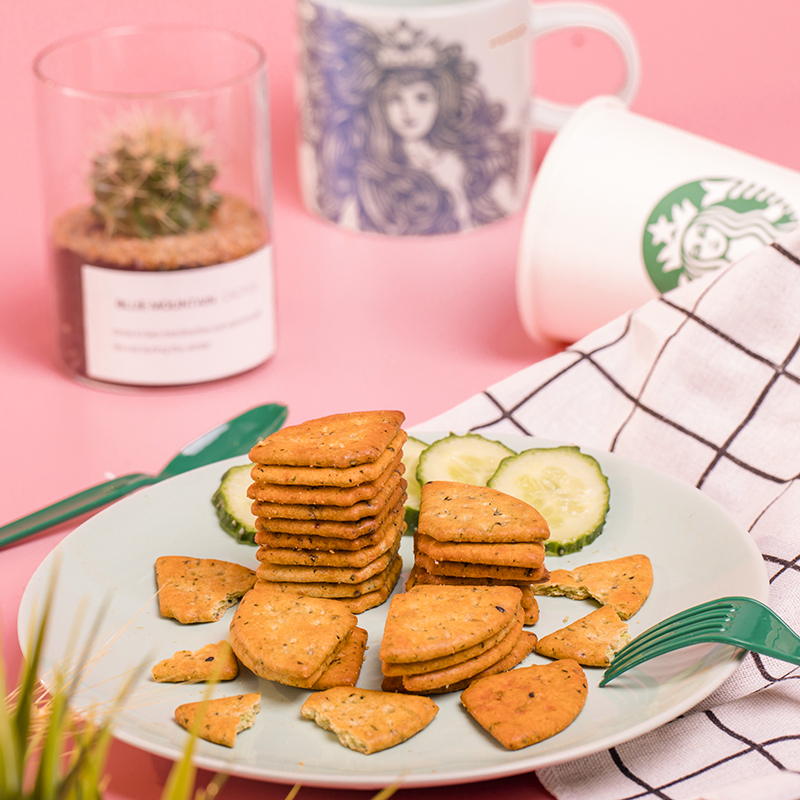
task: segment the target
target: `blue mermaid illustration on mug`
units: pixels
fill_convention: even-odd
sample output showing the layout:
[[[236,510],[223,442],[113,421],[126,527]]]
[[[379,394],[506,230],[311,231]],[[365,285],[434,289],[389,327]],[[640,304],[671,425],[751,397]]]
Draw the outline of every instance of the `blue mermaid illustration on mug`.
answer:
[[[301,101],[307,200],[326,218],[350,229],[396,235],[424,235],[464,231],[505,217],[516,203],[520,131],[502,129],[504,106],[487,98],[478,81],[476,65],[465,58],[460,44],[444,44],[402,21],[381,32],[324,7],[305,2],[302,31],[305,84]]]

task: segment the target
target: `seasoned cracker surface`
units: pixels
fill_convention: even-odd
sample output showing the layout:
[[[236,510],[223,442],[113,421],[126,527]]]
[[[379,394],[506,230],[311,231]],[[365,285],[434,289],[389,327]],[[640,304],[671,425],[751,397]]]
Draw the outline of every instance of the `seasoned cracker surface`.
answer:
[[[404,521],[401,525],[386,527],[383,539],[358,550],[341,550],[330,548],[326,550],[308,550],[300,548],[273,548],[262,545],[256,552],[256,558],[260,561],[276,564],[302,566],[328,566],[358,569],[366,566],[391,549],[397,544],[405,529]]]
[[[207,681],[213,679],[221,681],[234,680],[238,675],[238,662],[229,643],[225,640],[215,643],[210,643],[195,651],[187,650],[176,651],[172,656],[157,663],[150,671],[155,682],[188,682]]]
[[[437,688],[451,685],[470,678],[498,663],[501,660],[509,656],[522,634],[523,619],[520,611],[517,620],[505,637],[485,651],[462,662],[448,667],[428,672],[403,676],[403,685],[408,691],[421,693],[425,693]]]
[[[613,656],[630,638],[627,625],[610,606],[603,606],[565,627],[540,638],[536,647],[536,652],[547,657],[558,659],[570,658],[585,666],[605,667],[611,663]]]
[[[344,746],[365,754],[375,753],[402,743],[421,731],[433,720],[439,710],[437,704],[428,698],[409,695],[405,696],[381,691],[342,687],[338,687],[313,694],[306,700],[301,708],[301,713],[304,718],[313,720],[322,728],[333,732]]]
[[[278,591],[259,581],[242,600],[230,624],[230,642],[238,658],[255,674],[272,679],[277,675],[303,682],[317,677],[332,661],[338,649],[356,626],[357,617],[335,600],[300,596]]]
[[[175,720],[183,727],[191,731],[196,722],[200,718],[197,736],[217,744],[233,747],[238,733],[252,726],[260,709],[261,693],[251,693],[182,704],[175,709]]]
[[[356,626],[334,658],[311,688],[318,691],[340,686],[355,686],[363,664],[368,637],[368,632],[362,628]]]
[[[374,590],[363,593],[356,597],[343,597],[339,600],[355,614],[360,614],[385,602],[391,594],[400,577],[403,565],[402,557],[398,554],[386,570],[380,574],[385,575],[384,582]]]
[[[549,572],[545,566],[535,567],[512,567],[494,564],[482,564],[452,561],[436,560],[419,550],[415,557],[416,562],[427,572],[433,575],[474,578],[478,579],[491,578],[509,581],[516,583],[536,583],[547,579]]]
[[[155,566],[159,605],[162,616],[175,619],[184,624],[216,621],[252,587],[256,579],[255,571],[241,565],[226,561],[178,556],[162,556],[156,559]]]
[[[401,457],[402,448],[408,437],[404,430],[400,430],[375,462],[342,468],[309,466],[287,466],[256,463],[251,469],[252,480],[276,484],[311,486],[350,487],[377,480],[393,463],[397,464]]]
[[[397,434],[405,418],[401,411],[365,411],[329,415],[295,425],[287,426],[272,434],[252,448],[250,455],[252,461],[269,465],[308,466],[340,469],[375,462]]]
[[[560,595],[575,599],[584,599],[590,597],[602,604],[611,606],[623,620],[630,619],[641,607],[648,597],[653,585],[653,572],[650,560],[646,555],[637,554],[616,559],[586,564],[569,570],[556,570],[552,572],[548,581],[536,587],[536,593],[543,595]]]
[[[580,665],[574,660],[564,659],[549,664],[522,667],[473,681],[462,693],[461,702],[473,718],[490,734],[507,749],[517,750],[544,740],[565,729],[581,712],[587,696],[587,685],[585,675]]]
[[[442,657],[424,661],[404,662],[383,662],[382,669],[384,675],[409,675],[435,671],[453,666],[480,655],[502,641],[518,623],[524,619],[524,613],[520,607],[514,618],[509,620],[509,624],[493,635],[475,645]]]
[[[415,534],[415,544],[419,550],[435,560],[498,565],[512,567],[537,568],[543,565],[545,558],[545,550],[542,541],[528,542],[479,543],[473,542],[441,542],[418,531]]]
[[[297,519],[353,522],[364,518],[378,515],[387,505],[391,507],[396,503],[395,493],[399,490],[404,493],[408,483],[403,479],[399,470],[395,470],[376,495],[369,500],[361,501],[347,507],[323,505],[269,503],[255,500],[252,505],[252,513],[257,517],[261,516],[267,518],[277,517]]]
[[[444,542],[525,542],[538,541],[549,538],[549,527],[539,512],[527,503],[497,490],[486,487],[446,481],[432,481],[422,485],[418,530],[429,537]]]
[[[380,590],[387,582],[393,570],[403,563],[398,553],[386,568],[360,583],[326,582],[302,582],[274,580],[259,576],[259,581],[264,583],[276,590],[315,597],[340,599],[357,598]]]
[[[521,593],[518,588],[510,586],[415,586],[409,591],[394,596],[389,607],[379,656],[383,662],[425,661],[449,655],[477,644],[505,628],[514,617],[520,605]]]
[[[256,517],[255,526],[258,531],[303,535],[310,535],[349,539],[355,539],[372,534],[385,524],[388,518],[404,514],[405,487],[399,481],[388,500],[375,515],[365,517],[352,521],[321,520],[315,519],[294,519],[282,517]]]

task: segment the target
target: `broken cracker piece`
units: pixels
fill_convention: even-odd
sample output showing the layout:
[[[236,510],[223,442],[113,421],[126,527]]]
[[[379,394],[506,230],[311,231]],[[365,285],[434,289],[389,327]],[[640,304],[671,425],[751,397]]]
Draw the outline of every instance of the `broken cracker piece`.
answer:
[[[601,607],[571,624],[539,639],[535,649],[538,654],[557,659],[570,658],[585,666],[604,667],[610,664],[615,653],[623,647],[630,639],[627,623],[621,620],[611,606]]]
[[[436,716],[439,708],[434,701],[425,697],[346,687],[337,687],[313,694],[306,700],[301,708],[303,718],[314,720],[320,727],[334,732],[343,745],[364,754],[371,754],[394,746],[407,740],[426,727]]]
[[[207,559],[179,556],[162,556],[156,559],[155,566],[160,611],[162,616],[175,619],[182,624],[187,624],[216,621],[252,587],[256,580],[255,571],[235,563],[214,559]]]
[[[238,675],[238,662],[229,643],[224,640],[219,642],[208,644],[196,651],[186,650],[177,651],[172,656],[157,663],[151,671],[154,680],[158,682],[193,682],[215,680],[226,681],[235,679]]]
[[[251,693],[183,704],[175,708],[175,719],[185,729],[192,731],[196,722],[198,736],[211,742],[233,748],[238,733],[252,726],[260,709],[261,693]]]

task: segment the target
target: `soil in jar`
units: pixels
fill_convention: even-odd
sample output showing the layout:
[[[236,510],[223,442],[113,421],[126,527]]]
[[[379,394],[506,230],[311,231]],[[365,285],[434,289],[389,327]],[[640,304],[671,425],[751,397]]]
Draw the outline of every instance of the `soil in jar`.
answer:
[[[88,207],[73,208],[55,221],[53,228],[53,255],[56,288],[59,350],[65,367],[72,373],[90,379],[86,367],[82,273],[82,265],[125,271],[165,271],[197,269],[240,259],[265,246],[270,238],[263,217],[242,198],[225,195],[212,217],[212,227],[202,231],[145,239],[122,236],[106,236],[101,223]]]

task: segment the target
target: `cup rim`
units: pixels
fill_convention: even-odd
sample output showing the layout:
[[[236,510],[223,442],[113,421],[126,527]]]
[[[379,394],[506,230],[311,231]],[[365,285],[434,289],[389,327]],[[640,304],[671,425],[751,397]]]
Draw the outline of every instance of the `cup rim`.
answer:
[[[557,165],[574,129],[585,122],[585,118],[599,111],[625,111],[629,107],[619,98],[612,95],[600,95],[587,100],[574,111],[564,126],[556,135],[544,156],[532,184],[524,214],[518,255],[516,288],[518,311],[524,330],[531,339],[537,342],[550,342],[563,341],[556,335],[543,331],[537,312],[540,298],[540,288],[537,284],[537,269],[532,259],[536,241],[544,224],[542,220],[548,207],[550,188],[558,181]]]
[[[262,47],[253,39],[237,32],[212,26],[179,24],[138,24],[96,29],[61,38],[52,42],[43,48],[33,57],[32,68],[35,77],[45,87],[77,97],[98,98],[115,100],[134,99],[178,99],[214,91],[237,84],[262,71],[266,65],[266,56]],[[216,35],[242,45],[255,55],[251,65],[213,84],[199,85],[188,89],[153,91],[122,91],[86,89],[60,80],[48,74],[44,66],[45,60],[52,54],[64,48],[84,42],[163,32],[184,33],[200,33]]]

